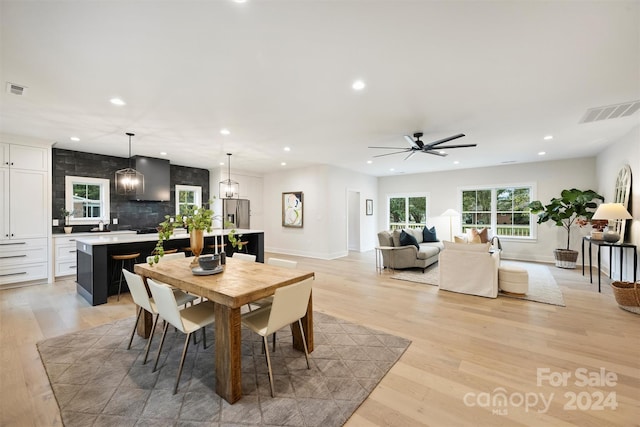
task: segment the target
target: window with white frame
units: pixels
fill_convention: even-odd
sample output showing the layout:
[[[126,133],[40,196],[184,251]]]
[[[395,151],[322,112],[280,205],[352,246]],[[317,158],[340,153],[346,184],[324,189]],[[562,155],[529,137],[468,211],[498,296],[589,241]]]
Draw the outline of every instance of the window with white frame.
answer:
[[[198,186],[180,185],[176,185],[175,190],[175,199],[176,215],[185,215],[190,207],[201,207],[202,203],[202,187]]]
[[[110,217],[110,183],[109,179],[73,176],[65,176],[65,209],[72,214],[69,215],[69,225],[83,225],[96,224],[100,222],[109,223]]]
[[[392,195],[387,198],[388,216],[388,226],[389,230],[407,228],[423,228],[426,224],[428,212],[428,196],[424,194],[417,194],[413,195]]]
[[[505,185],[499,186],[468,188],[461,190],[462,208],[462,228],[463,232],[470,228],[482,228],[489,227],[494,230],[494,234],[502,237],[530,239],[535,237],[534,221],[527,205],[534,199],[534,190],[533,185]]]

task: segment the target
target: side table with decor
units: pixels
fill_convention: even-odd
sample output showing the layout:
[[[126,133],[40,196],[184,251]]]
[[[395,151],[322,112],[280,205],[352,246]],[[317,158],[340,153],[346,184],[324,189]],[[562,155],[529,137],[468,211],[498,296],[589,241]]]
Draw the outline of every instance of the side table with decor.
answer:
[[[611,284],[615,299],[621,308],[636,314],[640,314],[640,282],[631,283],[631,282],[613,281]]]

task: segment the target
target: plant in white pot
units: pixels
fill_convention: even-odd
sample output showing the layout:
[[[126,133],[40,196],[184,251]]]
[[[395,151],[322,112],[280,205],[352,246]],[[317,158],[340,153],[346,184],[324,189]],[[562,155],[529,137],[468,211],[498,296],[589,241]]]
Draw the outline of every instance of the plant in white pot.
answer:
[[[568,190],[562,190],[560,197],[552,199],[549,204],[544,205],[539,201],[533,201],[528,206],[533,214],[539,215],[537,223],[541,224],[551,220],[556,226],[563,227],[567,232],[567,240],[566,249],[556,249],[554,253],[556,261],[556,266],[562,268],[575,268],[578,255],[577,251],[570,249],[570,233],[573,225],[577,225],[579,220],[590,220],[595,212],[598,205],[597,200],[604,202],[604,197],[591,190],[584,191],[573,188]]]

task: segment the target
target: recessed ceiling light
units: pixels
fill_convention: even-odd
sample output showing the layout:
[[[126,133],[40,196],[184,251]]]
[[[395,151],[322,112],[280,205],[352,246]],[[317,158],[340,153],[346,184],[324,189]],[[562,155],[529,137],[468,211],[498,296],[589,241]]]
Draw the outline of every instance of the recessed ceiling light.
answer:
[[[228,129],[224,128],[220,130],[220,133],[223,135],[229,135],[230,133],[230,131]]]
[[[353,82],[352,87],[355,90],[359,91],[364,89],[366,85],[365,84],[362,80],[357,80]]]
[[[456,161],[453,162],[453,164],[457,165],[457,164],[461,163],[460,162],[456,160]]]
[[[166,156],[167,154],[167,152],[160,152],[159,154],[162,156]]]
[[[220,162],[219,164],[220,166],[224,166],[224,162]]]
[[[371,164],[374,162],[372,160],[368,160],[367,163],[367,164]]]
[[[80,138],[75,136],[71,136],[73,137],[70,137],[70,140],[75,142],[79,142],[80,140]]]
[[[537,155],[542,156],[546,154],[546,153],[545,151],[541,151],[537,153],[539,154]]]
[[[232,0],[236,3],[246,3],[247,0]]]
[[[286,162],[281,162],[281,166],[286,166]]]
[[[438,152],[440,153],[439,154],[445,155],[446,153],[446,151],[442,150]]]
[[[110,101],[111,103],[118,106],[123,106],[127,104],[122,100],[123,99],[118,98],[114,98],[110,99]]]
[[[388,169],[391,171],[395,171],[395,169],[393,168]]]
[[[553,139],[553,136],[551,135],[547,135],[542,139],[546,140],[550,140]]]
[[[290,147],[284,147],[284,150],[285,152],[289,152],[291,150]]]

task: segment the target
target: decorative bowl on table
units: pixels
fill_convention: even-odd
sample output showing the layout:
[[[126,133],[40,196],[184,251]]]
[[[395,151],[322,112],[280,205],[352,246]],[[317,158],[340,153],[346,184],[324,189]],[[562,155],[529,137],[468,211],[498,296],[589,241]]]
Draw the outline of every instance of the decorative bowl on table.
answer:
[[[202,270],[212,270],[216,269],[219,265],[219,261],[220,261],[219,257],[213,254],[208,254],[210,255],[203,255],[198,258],[198,262],[199,266]]]

